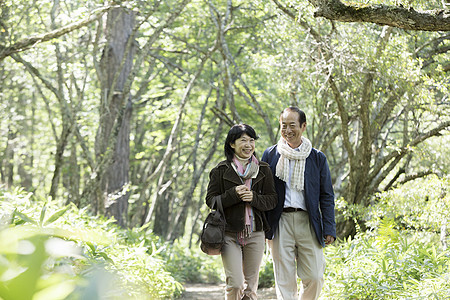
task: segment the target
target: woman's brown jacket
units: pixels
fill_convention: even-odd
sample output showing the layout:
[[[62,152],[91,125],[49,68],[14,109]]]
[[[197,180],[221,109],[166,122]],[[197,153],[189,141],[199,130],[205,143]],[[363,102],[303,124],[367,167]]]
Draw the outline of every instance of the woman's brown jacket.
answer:
[[[206,198],[206,203],[211,209],[211,205],[213,197],[220,197],[223,206],[227,224],[226,231],[233,232],[239,232],[244,230],[245,203],[241,200],[235,190],[235,187],[243,184],[240,178],[229,161],[223,161],[210,171],[210,181],[208,187]],[[255,225],[254,231],[266,231],[270,229],[264,213],[264,211],[273,209],[276,205],[278,200],[274,185],[272,174],[268,164],[264,162],[260,162],[259,171],[256,178],[252,179],[251,189],[253,192],[253,200],[249,203],[253,210]]]

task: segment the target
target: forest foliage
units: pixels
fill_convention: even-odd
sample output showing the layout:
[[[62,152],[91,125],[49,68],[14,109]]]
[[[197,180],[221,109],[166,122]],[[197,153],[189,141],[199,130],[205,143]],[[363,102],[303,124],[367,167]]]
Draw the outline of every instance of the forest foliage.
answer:
[[[172,241],[186,234],[196,235],[204,213],[203,196],[209,170],[223,158],[222,145],[226,131],[234,123],[244,122],[253,125],[261,137],[257,146],[257,154],[279,139],[277,115],[287,105],[297,105],[307,112],[308,120],[307,137],[328,157],[337,197],[346,202],[346,207],[368,206],[374,193],[429,174],[448,174],[448,87],[448,35],[444,32],[406,32],[397,28],[365,24],[339,23],[313,17],[313,6],[301,1],[280,2],[208,1],[123,2],[111,7],[91,0],[79,7],[76,2],[2,1],[1,45],[8,45],[75,24],[75,29],[47,42],[41,42],[12,54],[1,61],[1,166],[1,180],[7,187],[20,186],[45,197],[64,198],[64,202],[115,218],[119,225],[129,227],[140,226],[149,223],[157,235]],[[338,215],[338,232],[344,236],[355,233],[355,223],[343,213]],[[441,4],[418,1],[416,7],[426,9]]]
[[[3,197],[1,203],[9,217],[13,225],[31,225],[44,230],[42,234],[32,228],[29,234],[39,250],[54,235],[83,244],[84,257],[70,262],[87,275],[94,272],[83,264],[106,256],[117,264],[133,256],[143,260],[123,270],[141,278],[154,275],[140,273],[142,265],[151,264],[173,284],[167,293],[177,293],[183,280],[204,280],[215,276],[197,274],[195,279],[160,264],[169,257],[191,256],[192,269],[204,259],[195,252],[203,219],[207,212],[204,197],[210,169],[223,159],[223,142],[230,125],[243,122],[252,125],[260,137],[256,146],[257,155],[278,141],[279,135],[277,118],[282,109],[290,105],[298,106],[306,112],[308,125],[306,135],[328,158],[336,195],[338,235],[344,242],[341,247],[364,247],[380,254],[388,254],[368,232],[395,224],[392,230],[427,232],[436,236],[447,231],[449,217],[440,208],[448,207],[447,196],[449,150],[450,36],[446,30],[405,30],[400,26],[381,26],[382,22],[358,20],[337,22],[343,16],[317,17],[324,3],[343,3],[348,6],[391,9],[391,21],[408,11],[423,11],[448,21],[448,6],[440,0],[379,1],[227,0],[80,1],[2,0],[0,4],[0,178],[3,196],[20,189],[19,196]],[[72,229],[86,227],[92,218],[99,221],[111,243],[124,251],[109,253],[101,243],[92,249],[89,245],[95,235],[95,228],[84,236],[71,236],[73,230],[53,232],[44,228],[74,214],[84,214]],[[396,247],[415,255],[431,251],[430,245],[439,243],[421,236],[410,238],[425,245],[413,248],[410,241],[395,240]],[[352,287],[364,277],[361,272],[349,283],[341,282],[339,293],[354,289],[356,299],[365,292]],[[438,201],[421,203],[415,187],[424,183],[427,197]],[[160,293],[143,283],[137,290]],[[5,236],[18,229],[2,227]],[[179,250],[155,250],[175,247],[182,243]],[[78,282],[72,282],[72,289],[78,290]]]
[[[193,282],[220,283],[224,280],[220,257],[205,255],[197,246],[189,248],[187,237],[172,244],[154,235],[148,226],[129,229],[123,229],[104,217],[94,216],[72,204],[62,208],[52,201],[40,199],[28,192],[0,188],[0,255],[0,299],[16,299],[176,299],[183,293],[183,284]],[[446,299],[450,285],[450,253],[447,247],[448,237],[440,237],[438,225],[450,220],[449,180],[431,177],[418,180],[423,189],[411,184],[377,195],[383,200],[363,213],[371,220],[369,231],[360,231],[352,238],[340,239],[334,244],[325,248],[327,268],[322,299]],[[260,273],[260,287],[271,287],[274,283],[272,263],[270,253],[266,251]]]

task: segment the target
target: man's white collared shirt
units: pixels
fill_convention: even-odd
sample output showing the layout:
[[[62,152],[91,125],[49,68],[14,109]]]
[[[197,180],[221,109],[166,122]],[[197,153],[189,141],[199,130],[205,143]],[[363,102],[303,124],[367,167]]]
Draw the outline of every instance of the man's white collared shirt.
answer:
[[[300,208],[306,211],[306,204],[305,199],[304,190],[300,192],[295,189],[291,188],[291,181],[294,163],[292,160],[289,160],[289,180],[286,184],[286,191],[284,207],[287,207]],[[299,151],[298,147],[294,150]]]

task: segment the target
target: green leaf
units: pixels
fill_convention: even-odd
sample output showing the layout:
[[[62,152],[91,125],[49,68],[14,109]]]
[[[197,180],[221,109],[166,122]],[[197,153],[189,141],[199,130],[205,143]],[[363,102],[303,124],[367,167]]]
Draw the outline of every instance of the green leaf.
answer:
[[[62,216],[69,208],[70,207],[66,207],[56,212],[46,220],[45,224],[46,225],[50,224],[54,222]]]
[[[110,263],[114,263],[114,261],[104,252],[98,252],[97,254],[101,256],[103,258]]]
[[[86,242],[86,244],[90,249],[93,255],[96,255],[96,249],[94,245],[92,245],[94,244],[90,242]]]
[[[17,216],[24,221],[27,222],[37,225],[37,222],[31,218],[29,217],[25,214],[18,211],[15,211],[14,214],[15,215]]]
[[[47,207],[47,205],[44,205],[42,208],[41,212],[40,217],[39,225],[42,225],[43,223],[43,222],[45,215]]]
[[[383,273],[387,273],[386,260],[382,258],[381,261],[381,265]]]
[[[75,290],[76,286],[76,280],[71,280],[67,278],[62,274],[53,274],[45,279],[41,279],[38,285],[45,285],[45,287],[36,292],[33,297],[33,300],[38,300],[59,299],[65,299]]]

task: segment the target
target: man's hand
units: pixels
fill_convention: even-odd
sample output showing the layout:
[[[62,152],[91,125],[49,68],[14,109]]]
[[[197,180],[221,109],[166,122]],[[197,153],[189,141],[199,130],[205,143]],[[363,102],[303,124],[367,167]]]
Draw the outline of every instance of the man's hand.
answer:
[[[335,241],[335,238],[334,237],[330,235],[326,235],[324,238],[325,245],[327,246],[331,244]]]

